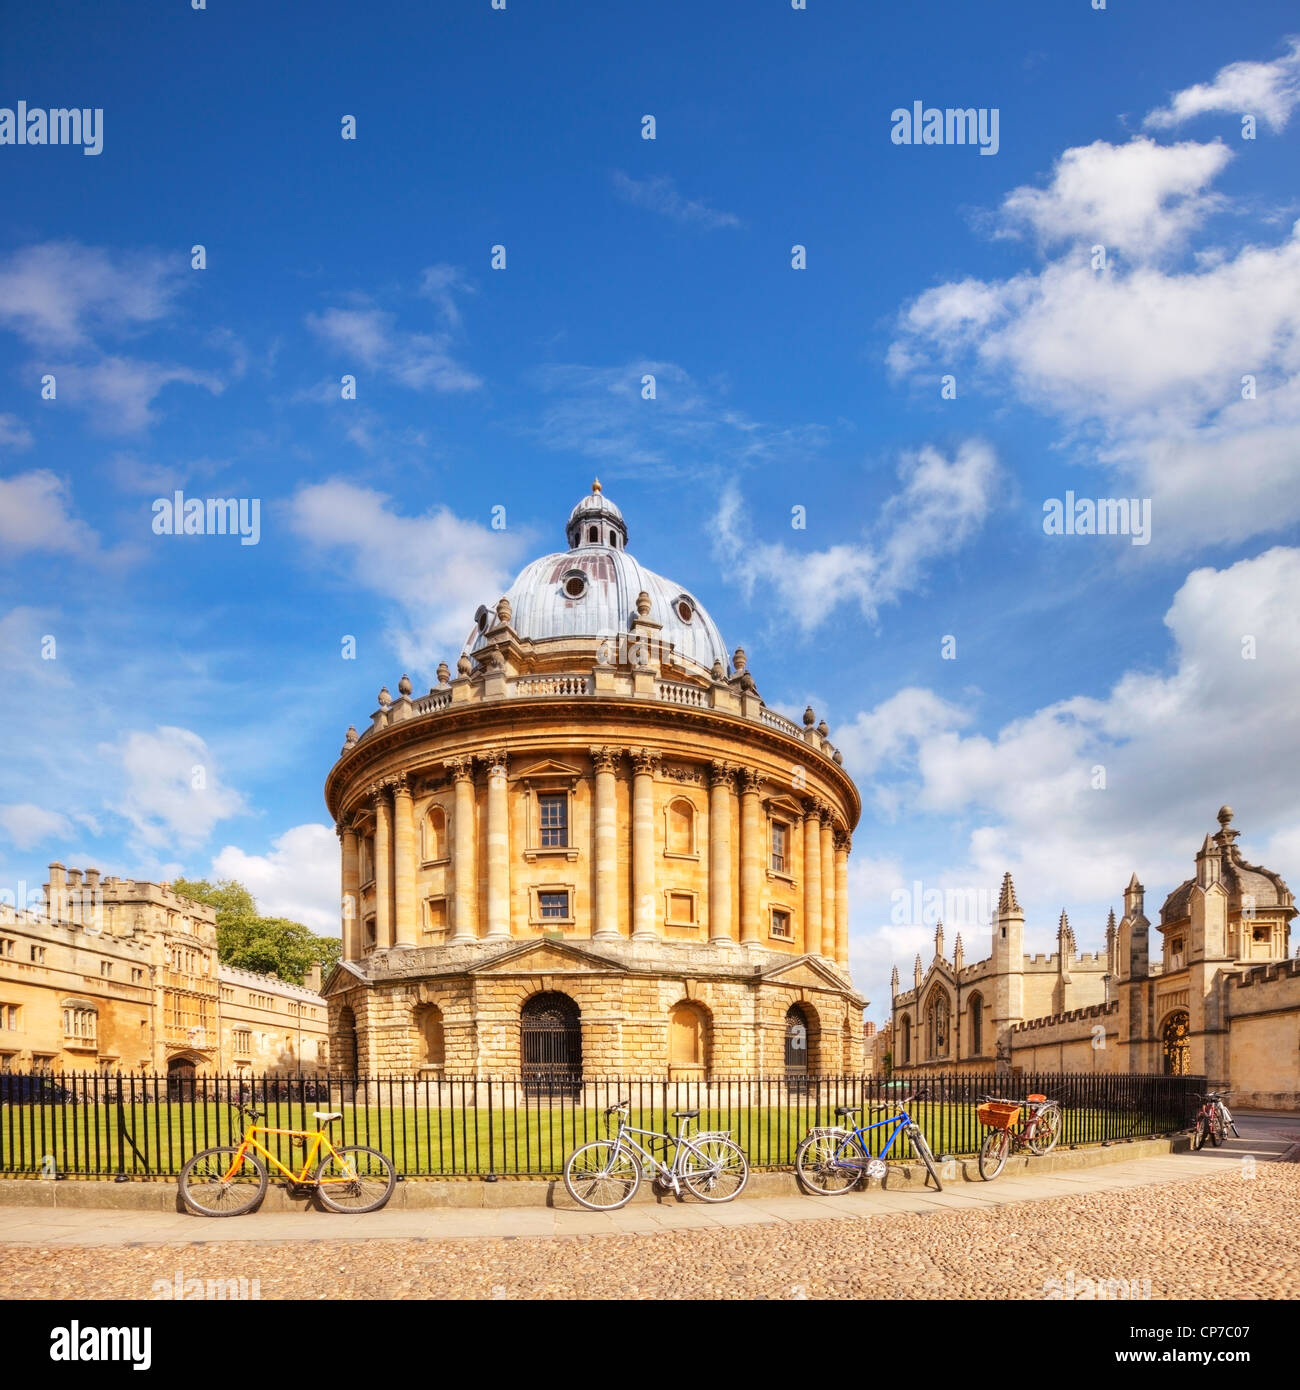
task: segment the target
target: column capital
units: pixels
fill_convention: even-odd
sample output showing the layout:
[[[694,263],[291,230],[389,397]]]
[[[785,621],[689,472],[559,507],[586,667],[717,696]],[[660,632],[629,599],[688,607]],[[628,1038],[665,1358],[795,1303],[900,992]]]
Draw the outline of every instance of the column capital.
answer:
[[[742,793],[747,794],[752,793],[757,794],[761,792],[766,780],[761,773],[751,767],[742,767],[739,772]]]
[[[443,766],[452,777],[455,782],[473,782],[473,757],[465,756],[445,760]]]
[[[834,825],[834,813],[832,808],[827,802],[818,800],[817,805],[817,814],[824,828],[825,827]]]
[[[713,760],[708,765],[709,782],[711,787],[726,786],[734,789],[735,782],[738,769],[732,764],[724,760]]]
[[[852,838],[851,834],[847,830],[841,829],[836,829],[834,842],[836,851],[846,853],[851,852]]]
[[[622,755],[621,750],[607,746],[593,746],[588,749],[596,772],[616,772]]]
[[[489,778],[506,777],[508,773],[508,767],[509,753],[504,747],[486,750],[478,755],[478,759],[485,765]]]
[[[382,805],[386,804],[391,784],[390,779],[380,779],[370,785],[366,792],[366,796],[370,803],[377,809]]]
[[[399,796],[410,798],[412,791],[408,774],[403,771],[396,774],[389,782],[394,798]]]
[[[805,821],[820,820],[823,803],[819,799],[812,797],[804,798],[802,803],[803,817]]]
[[[639,774],[654,774],[662,760],[662,755],[659,751],[647,748],[639,748],[632,751],[632,758],[635,772]]]

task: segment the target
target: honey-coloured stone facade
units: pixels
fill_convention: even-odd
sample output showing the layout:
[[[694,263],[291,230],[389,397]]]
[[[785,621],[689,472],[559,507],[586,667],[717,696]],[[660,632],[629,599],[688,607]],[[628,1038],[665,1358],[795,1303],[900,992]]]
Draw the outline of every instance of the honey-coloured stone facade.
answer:
[[[444,663],[437,686],[418,699],[404,676],[395,698],[385,689],[363,735],[351,729],[325,790],[340,836],[343,960],[327,981],[334,1066],[364,1074],[525,1075],[553,1042],[583,1075],[768,1075],[801,1068],[837,1075],[861,1069],[861,999],[848,974],[848,861],[861,801],[824,724],[808,709],[801,727],[764,704],[740,649],[724,660],[718,631],[697,599],[631,559],[622,517],[597,486],[569,517],[570,550],[532,563],[491,611],[483,606],[454,678]],[[529,1004],[545,995],[551,1041],[533,1032]]]

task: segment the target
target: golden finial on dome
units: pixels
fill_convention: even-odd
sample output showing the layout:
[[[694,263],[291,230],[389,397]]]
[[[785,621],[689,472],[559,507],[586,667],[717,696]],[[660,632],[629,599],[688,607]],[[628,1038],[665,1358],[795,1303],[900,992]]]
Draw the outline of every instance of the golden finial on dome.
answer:
[[[602,491],[602,486],[598,478],[593,480],[592,489],[593,494],[600,494]]]

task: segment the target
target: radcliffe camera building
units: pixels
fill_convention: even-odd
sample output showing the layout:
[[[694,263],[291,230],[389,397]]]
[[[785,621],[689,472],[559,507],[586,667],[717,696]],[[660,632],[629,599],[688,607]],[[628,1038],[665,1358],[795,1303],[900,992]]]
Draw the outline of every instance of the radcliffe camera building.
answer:
[[[480,607],[454,674],[441,664],[436,687],[418,698],[404,676],[394,697],[384,688],[367,728],[351,730],[324,789],[341,844],[343,959],[327,978],[332,1068],[374,1075],[438,1073],[567,1080],[604,1075],[769,1076],[858,1073],[862,1064],[862,999],[848,974],[848,856],[861,802],[823,723],[810,708],[799,725],[764,704],[742,650],[731,652],[699,598],[633,559],[624,517],[596,483],[567,519],[568,549],[532,561],[498,602]]]

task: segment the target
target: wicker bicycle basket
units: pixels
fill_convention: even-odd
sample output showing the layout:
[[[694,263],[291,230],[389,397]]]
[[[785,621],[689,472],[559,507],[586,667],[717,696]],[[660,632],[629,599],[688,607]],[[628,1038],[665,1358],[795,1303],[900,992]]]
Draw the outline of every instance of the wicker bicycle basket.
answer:
[[[997,1129],[1006,1129],[1019,1122],[1022,1106],[995,1102],[989,1102],[979,1106],[977,1112],[978,1121],[985,1126]]]

